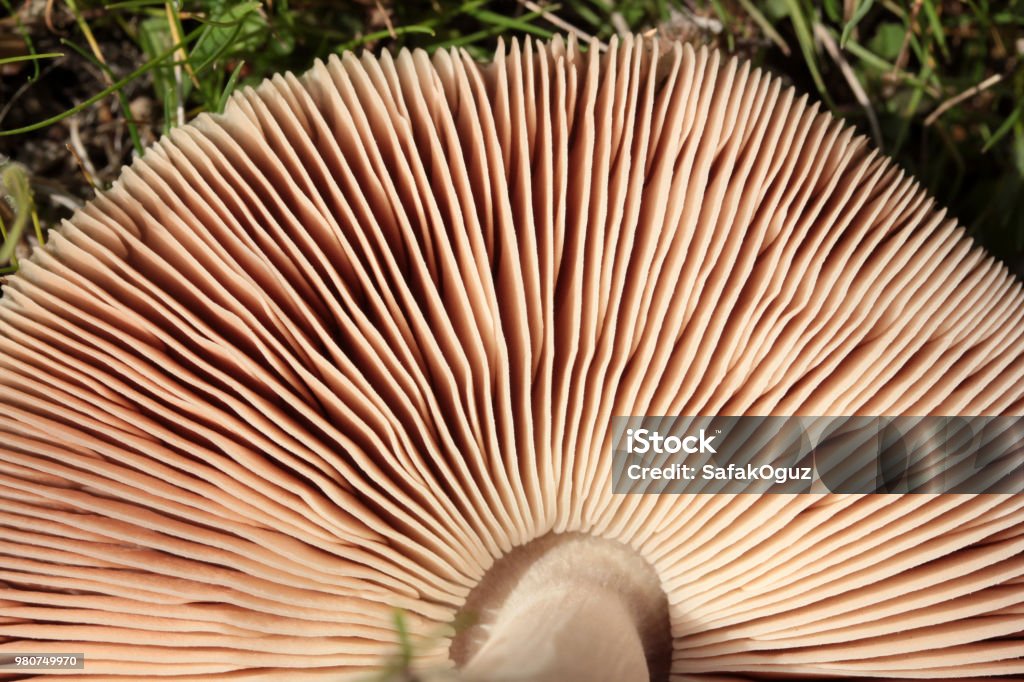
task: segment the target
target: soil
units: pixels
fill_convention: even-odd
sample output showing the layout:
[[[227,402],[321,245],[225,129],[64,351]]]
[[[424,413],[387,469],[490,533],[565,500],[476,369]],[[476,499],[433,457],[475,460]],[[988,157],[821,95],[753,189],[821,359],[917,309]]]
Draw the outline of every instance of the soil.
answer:
[[[29,172],[41,223],[46,226],[55,224],[95,194],[95,187],[107,187],[133,157],[133,146],[118,98],[112,95],[74,115],[48,126],[23,134],[0,137],[0,164],[12,161],[23,165]],[[61,38],[72,33],[74,17],[55,8],[47,19],[44,2],[29,2],[17,15],[0,20],[0,59],[27,53],[23,32],[27,31],[37,53],[64,52],[64,58],[39,60],[38,73],[32,62],[17,62],[0,67],[0,130],[10,130],[31,125],[58,115],[94,96],[110,84],[100,68],[61,43]],[[158,133],[151,118],[154,107],[147,93],[152,85],[143,77],[129,84],[123,92],[144,143],[152,142]],[[131,41],[112,41],[99,34],[96,39],[114,78],[122,77],[141,65],[143,56]],[[1,202],[5,220],[11,217],[11,208]]]

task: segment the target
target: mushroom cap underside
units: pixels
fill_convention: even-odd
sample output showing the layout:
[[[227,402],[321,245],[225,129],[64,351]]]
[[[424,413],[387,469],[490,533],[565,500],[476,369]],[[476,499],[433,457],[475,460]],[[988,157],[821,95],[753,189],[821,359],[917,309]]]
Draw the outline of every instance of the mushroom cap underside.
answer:
[[[0,300],[0,652],[84,652],[83,680],[153,675],[171,679],[363,678],[399,652],[393,610],[404,612],[418,666],[448,668],[452,622],[497,561],[540,538],[593,536],[631,549],[656,575],[668,621],[671,676],[940,678],[1024,675],[1024,495],[613,495],[608,461],[611,417],[644,414],[1022,414],[1024,405],[1024,299],[1020,284],[936,207],[918,185],[846,127],[751,65],[681,44],[627,37],[605,52],[583,51],[572,41],[512,43],[483,66],[459,50],[341,57],[236,93],[226,111],[172,131],[24,261]]]

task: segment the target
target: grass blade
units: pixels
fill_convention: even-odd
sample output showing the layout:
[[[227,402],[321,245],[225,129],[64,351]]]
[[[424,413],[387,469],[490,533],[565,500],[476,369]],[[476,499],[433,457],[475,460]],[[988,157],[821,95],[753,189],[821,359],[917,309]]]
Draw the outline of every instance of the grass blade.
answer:
[[[814,40],[808,21],[798,0],[784,0],[808,69],[815,85],[826,104],[830,109],[834,109],[834,105],[829,95],[820,72],[817,62]]]
[[[173,56],[178,49],[195,37],[195,30],[180,43],[167,50],[129,74],[81,103],[47,119],[19,128],[7,130],[0,130],[0,137],[15,135],[44,128],[86,109],[111,94],[119,91],[134,80],[154,68],[165,60]]]
[[[54,58],[60,58],[66,55],[63,53],[43,53],[39,54],[34,54],[22,55],[0,59],[0,66],[13,63]]]
[[[1024,109],[1024,103],[1018,105],[1013,111],[1002,123],[985,143],[982,149],[983,153],[987,152],[997,143],[1011,131],[1015,123],[1019,120]]]
[[[115,94],[125,119],[126,125],[136,153],[141,156],[145,150],[140,137],[137,126],[132,117],[129,104],[122,91],[117,90]],[[61,43],[75,51],[86,60],[92,63],[105,74],[109,82],[113,83],[113,73],[106,64],[100,61],[83,49],[67,40],[62,39]]]
[[[854,29],[857,25],[867,14],[873,4],[873,0],[864,0],[858,3],[851,18],[844,27],[841,35],[839,45],[841,49],[845,49]]]
[[[773,43],[777,45],[784,55],[789,56],[791,53],[790,47],[763,14],[750,0],[739,0],[739,3],[743,9],[754,21],[762,31]]]
[[[950,54],[946,43],[944,29],[941,22],[932,0],[923,0],[923,8],[931,33],[935,40],[943,56],[946,60],[950,59]]]
[[[242,59],[235,67],[230,75],[222,93],[217,103],[216,113],[222,113],[230,97],[236,86],[240,74],[246,62]]]
[[[0,262],[5,262],[11,260],[17,243],[19,242],[31,216],[34,212],[32,193],[26,170],[20,164],[10,163],[5,166],[0,174],[0,185],[5,193],[13,200],[15,211],[15,216],[9,230],[5,231],[3,243],[0,247]]]
[[[505,30],[511,30],[534,34],[546,39],[552,37],[552,32],[537,26],[522,18],[509,17],[486,10],[478,10],[471,13],[473,17],[484,23],[499,27]]]
[[[392,36],[392,31],[386,29],[367,34],[336,47],[334,51],[338,53],[351,50],[368,43],[389,38]],[[434,36],[436,32],[428,26],[413,24],[414,25],[394,26],[393,34],[397,36],[416,33]]]

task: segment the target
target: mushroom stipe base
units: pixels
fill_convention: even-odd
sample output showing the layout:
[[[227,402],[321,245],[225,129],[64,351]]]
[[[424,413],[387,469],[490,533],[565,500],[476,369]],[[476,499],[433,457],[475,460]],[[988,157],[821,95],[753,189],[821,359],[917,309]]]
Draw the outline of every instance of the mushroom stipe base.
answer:
[[[618,542],[577,533],[550,534],[534,540],[499,559],[469,595],[458,620],[474,624],[456,634],[449,653],[467,681],[550,682],[576,680],[619,682],[643,682],[668,680],[672,646],[667,598],[652,567],[633,549]]]

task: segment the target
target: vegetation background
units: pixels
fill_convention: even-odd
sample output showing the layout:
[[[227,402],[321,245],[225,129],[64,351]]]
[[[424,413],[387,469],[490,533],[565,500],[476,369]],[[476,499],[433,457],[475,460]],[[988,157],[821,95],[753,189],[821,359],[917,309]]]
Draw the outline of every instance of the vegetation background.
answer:
[[[717,46],[770,69],[854,125],[916,177],[993,252],[1021,276],[1024,269],[1024,0],[250,0],[128,0],[113,3],[84,0],[0,0],[0,269],[0,277],[17,270],[17,260],[54,225],[115,179],[121,168],[161,134],[204,111],[221,111],[231,91],[283,70],[304,71],[314,59],[345,50],[421,47],[431,50],[459,46],[486,60],[500,37],[525,34],[546,38],[557,32],[575,32],[586,45],[603,43],[618,32],[649,32]]]

